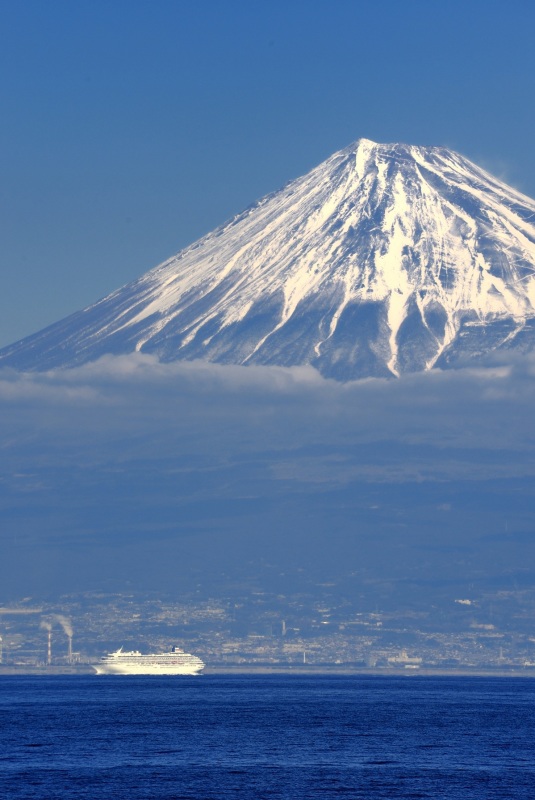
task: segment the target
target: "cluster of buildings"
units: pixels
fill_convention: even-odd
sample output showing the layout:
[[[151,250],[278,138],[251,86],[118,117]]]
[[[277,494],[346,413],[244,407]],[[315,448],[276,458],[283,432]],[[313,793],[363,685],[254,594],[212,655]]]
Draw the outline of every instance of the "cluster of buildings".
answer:
[[[443,670],[535,668],[535,591],[528,590],[496,593],[477,598],[451,598],[449,605],[424,611],[415,609],[359,610],[359,606],[326,591],[323,596],[302,593],[291,596],[250,590],[228,597],[202,599],[192,595],[176,600],[145,595],[85,593],[63,597],[54,603],[36,603],[29,598],[0,606],[0,667],[57,667],[89,664],[103,654],[122,646],[147,652],[168,650],[175,643],[200,656],[209,667],[222,669],[315,667],[325,669],[401,670],[439,669]]]

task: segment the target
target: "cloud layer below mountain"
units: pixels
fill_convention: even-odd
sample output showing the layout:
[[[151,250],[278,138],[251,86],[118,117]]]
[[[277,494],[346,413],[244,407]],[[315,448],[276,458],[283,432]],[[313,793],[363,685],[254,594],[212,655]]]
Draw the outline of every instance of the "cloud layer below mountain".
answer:
[[[534,457],[535,358],[526,357],[485,367],[408,375],[398,380],[371,379],[343,384],[325,379],[311,368],[237,367],[194,362],[162,365],[153,357],[140,355],[109,357],[77,369],[22,374],[5,370],[0,373],[0,438],[3,452],[0,493],[4,530],[0,546],[6,592],[90,587],[136,582],[150,588],[195,574],[208,591],[219,569],[252,570],[262,560],[323,574],[359,564],[375,574],[394,574],[401,548],[408,552],[406,570],[417,569],[423,547],[469,547],[472,561],[493,571],[487,537],[520,537],[524,544],[507,568],[519,569],[531,546]],[[451,573],[453,566],[437,559],[430,568],[440,577]]]

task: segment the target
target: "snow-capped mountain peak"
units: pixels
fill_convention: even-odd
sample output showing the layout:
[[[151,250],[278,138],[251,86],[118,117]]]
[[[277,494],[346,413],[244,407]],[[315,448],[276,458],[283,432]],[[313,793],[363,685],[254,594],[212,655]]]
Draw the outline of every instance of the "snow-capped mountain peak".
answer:
[[[510,188],[463,157],[447,149],[372,142],[362,138],[300,178],[293,181],[135,281],[79,313],[0,352],[0,363],[33,369],[74,365],[107,353],[150,352],[165,360],[202,358],[227,364],[313,364],[324,374],[343,379],[367,375],[389,375],[447,365],[501,347],[532,347],[535,312],[535,202]]]

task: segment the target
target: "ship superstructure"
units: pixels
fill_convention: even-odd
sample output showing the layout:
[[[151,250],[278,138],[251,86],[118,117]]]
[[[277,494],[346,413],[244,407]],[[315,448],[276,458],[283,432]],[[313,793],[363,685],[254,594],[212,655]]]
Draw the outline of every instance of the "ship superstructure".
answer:
[[[198,675],[205,666],[202,660],[196,656],[185,652],[180,647],[174,647],[172,651],[163,653],[155,653],[143,654],[138,651],[124,651],[122,647],[116,651],[103,656],[97,664],[92,665],[97,674],[140,675]]]

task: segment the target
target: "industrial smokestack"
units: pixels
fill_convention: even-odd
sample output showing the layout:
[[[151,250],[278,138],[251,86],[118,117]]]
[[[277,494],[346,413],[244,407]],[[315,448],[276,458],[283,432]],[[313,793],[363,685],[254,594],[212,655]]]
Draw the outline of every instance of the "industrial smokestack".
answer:
[[[40,627],[46,630],[48,635],[47,650],[47,665],[49,666],[51,665],[52,657],[51,644],[52,626],[50,622],[46,620],[41,620]]]
[[[68,637],[68,663],[72,665],[72,635]]]

